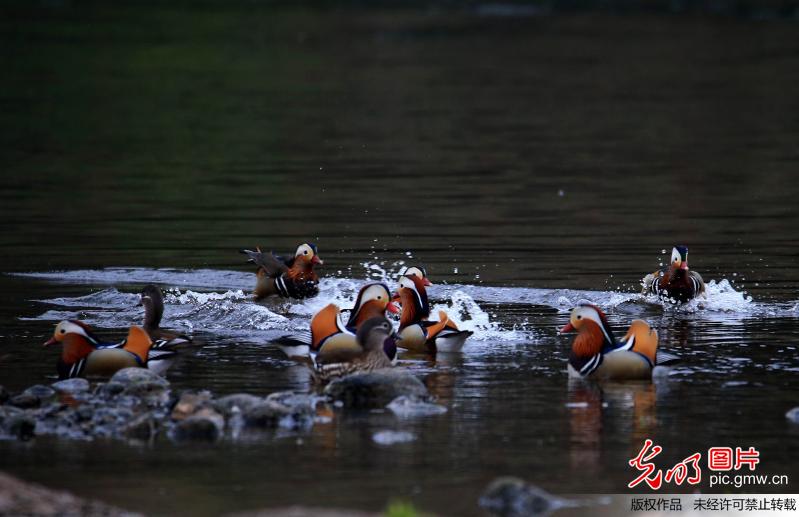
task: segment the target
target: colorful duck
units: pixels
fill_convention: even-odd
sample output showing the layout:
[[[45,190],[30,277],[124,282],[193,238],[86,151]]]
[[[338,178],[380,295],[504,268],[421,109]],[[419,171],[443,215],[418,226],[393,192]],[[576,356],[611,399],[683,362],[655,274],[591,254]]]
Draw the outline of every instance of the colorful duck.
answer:
[[[687,257],[689,249],[685,246],[677,246],[673,248],[669,267],[647,275],[642,281],[644,294],[654,294],[662,298],[673,300],[684,303],[705,292],[705,285],[702,278],[697,272],[689,270]]]
[[[314,244],[304,243],[297,248],[293,258],[288,259],[278,256],[271,252],[263,252],[257,247],[256,251],[248,250],[241,250],[241,253],[247,254],[250,262],[254,263],[258,268],[256,272],[257,280],[254,292],[257,301],[269,296],[276,295],[286,298],[302,299],[316,296],[319,292],[318,288],[319,278],[313,269],[317,265],[323,265],[323,261],[319,258],[317,248]]]
[[[50,346],[59,343],[63,345],[62,353],[57,365],[57,371],[60,379],[79,377],[90,375],[111,375],[117,371],[129,367],[144,367],[163,374],[177,353],[172,350],[154,350],[152,341],[145,330],[138,326],[132,326],[126,339],[119,343],[102,343],[93,333],[88,324],[75,320],[64,320],[57,324],[53,337],[43,345]]]
[[[411,266],[402,271],[399,277],[406,276],[415,276],[421,278],[423,282],[424,286],[431,286],[432,282],[428,278],[428,276],[425,268],[421,266]]]
[[[363,286],[358,293],[354,306],[350,311],[346,323],[342,321],[340,308],[334,304],[329,304],[313,316],[310,326],[310,333],[283,336],[273,342],[289,357],[306,357],[310,355],[314,361],[324,359],[325,353],[337,354],[341,350],[359,350],[356,335],[363,323],[374,317],[384,317],[387,310],[396,313],[399,309],[392,303],[388,286],[379,282],[372,282]],[[396,358],[396,347],[385,351],[392,360]]]
[[[354,373],[365,372],[392,366],[392,361],[386,354],[385,349],[396,349],[396,335],[390,322],[384,316],[379,316],[368,319],[360,326],[355,337],[355,346],[339,347],[328,349],[323,353],[318,354],[313,374],[314,381],[318,384],[324,384],[335,378]]]
[[[401,339],[401,347],[412,351],[433,353],[440,352],[456,352],[461,350],[466,340],[473,332],[465,330],[459,330],[457,326],[444,311],[438,311],[439,321],[429,321],[430,308],[423,277],[411,274],[400,277],[398,292],[394,295],[394,300],[399,300],[402,306],[402,311],[398,333]]]
[[[161,289],[151,284],[144,287],[140,294],[140,302],[143,307],[145,312],[144,317],[143,328],[148,334],[150,338],[154,343],[153,347],[157,348],[170,347],[182,344],[187,344],[192,342],[191,338],[184,335],[180,335],[160,328],[160,324],[164,310],[164,304],[163,295]]]
[[[653,367],[657,364],[663,364],[677,360],[676,356],[664,353],[658,354],[658,334],[644,320],[634,320],[621,342],[617,341],[602,310],[589,302],[581,302],[572,310],[569,323],[560,330],[561,334],[574,331],[579,332],[572,345],[568,367],[569,375],[573,377],[619,380],[650,379]]]

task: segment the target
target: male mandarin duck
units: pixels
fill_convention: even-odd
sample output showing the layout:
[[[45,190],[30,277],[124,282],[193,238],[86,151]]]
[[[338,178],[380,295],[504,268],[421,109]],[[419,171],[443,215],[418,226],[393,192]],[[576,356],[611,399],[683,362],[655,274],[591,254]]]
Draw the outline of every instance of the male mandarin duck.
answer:
[[[688,250],[687,246],[675,246],[672,251],[670,267],[657,271],[646,276],[642,281],[644,294],[654,294],[663,298],[675,300],[682,303],[689,301],[699,295],[705,293],[705,285],[702,278],[697,272],[689,270],[687,258]]]
[[[392,361],[386,354],[387,349],[396,349],[396,335],[390,322],[383,315],[367,319],[360,327],[355,337],[355,346],[339,347],[332,349],[327,349],[324,354],[318,354],[312,376],[315,382],[319,384],[324,384],[335,378],[354,373],[365,372],[392,366]]]
[[[164,307],[163,295],[161,289],[151,284],[144,287],[140,294],[140,302],[145,311],[143,325],[144,329],[154,343],[154,348],[170,347],[181,344],[187,344],[193,342],[190,337],[165,330],[160,327],[160,323],[163,315]]]
[[[126,339],[119,343],[102,343],[93,333],[88,324],[75,320],[64,320],[57,324],[53,337],[43,345],[50,346],[59,343],[63,345],[61,356],[57,364],[57,371],[60,379],[79,377],[90,375],[111,375],[117,371],[129,367],[144,367],[152,370],[159,374],[166,370],[177,353],[172,350],[153,350],[153,343],[145,330],[138,326],[132,326]]]
[[[432,285],[432,282],[428,278],[427,274],[426,269],[421,266],[412,266],[407,268],[401,273],[400,277],[405,276],[415,276],[422,279],[423,285],[427,287]]]
[[[304,243],[297,248],[293,258],[288,259],[278,256],[271,252],[262,252],[259,247],[254,251],[241,249],[241,253],[247,254],[250,262],[254,263],[258,268],[256,272],[257,280],[254,293],[257,300],[273,295],[277,295],[282,297],[302,299],[316,296],[319,291],[318,287],[319,279],[313,268],[317,265],[323,265],[323,261],[319,257],[317,248],[314,244]]]
[[[294,336],[284,336],[273,342],[289,357],[304,357],[309,355],[316,361],[324,358],[327,353],[335,354],[342,350],[359,350],[356,335],[360,327],[368,320],[375,317],[384,317],[387,310],[395,313],[399,311],[391,300],[389,289],[385,284],[377,282],[365,284],[359,291],[354,306],[349,312],[349,318],[345,324],[341,318],[341,309],[336,305],[331,303],[318,312],[311,320],[310,333]],[[396,356],[396,348],[386,350],[386,354],[393,360]]]
[[[409,350],[419,352],[456,352],[461,350],[466,340],[473,332],[459,329],[455,323],[451,321],[444,311],[438,311],[439,321],[429,321],[430,309],[428,298],[425,287],[424,278],[416,275],[406,275],[400,278],[398,291],[392,299],[400,301],[402,308],[399,331],[401,342],[400,346]]]
[[[588,302],[581,302],[571,312],[570,321],[560,330],[560,334],[575,331],[579,332],[573,342],[568,365],[569,375],[573,377],[619,380],[650,379],[654,366],[677,360],[676,356],[664,353],[658,354],[658,334],[643,320],[634,320],[622,341],[617,341],[602,310]]]

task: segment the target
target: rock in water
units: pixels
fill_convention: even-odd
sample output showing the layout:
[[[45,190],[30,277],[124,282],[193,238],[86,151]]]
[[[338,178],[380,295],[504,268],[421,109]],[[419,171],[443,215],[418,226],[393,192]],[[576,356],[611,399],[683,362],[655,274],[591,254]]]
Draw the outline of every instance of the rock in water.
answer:
[[[33,416],[21,409],[10,406],[0,408],[0,437],[4,436],[11,437],[21,440],[27,440],[33,437],[35,433],[36,422]]]
[[[184,419],[190,416],[209,405],[211,401],[211,393],[204,391],[199,393],[187,392],[182,393],[174,407],[171,414],[171,418],[176,421]]]
[[[132,440],[149,441],[157,435],[159,427],[158,421],[151,412],[148,412],[132,419],[128,424],[124,426],[123,432],[124,436]]]
[[[265,400],[245,410],[242,415],[245,426],[258,429],[267,429],[279,427],[290,428],[299,428],[313,424],[314,409],[312,405],[305,403],[304,399],[299,399],[298,403],[294,405],[285,398],[289,396],[284,392],[271,395]]]
[[[169,436],[174,440],[180,442],[192,441],[207,442],[215,442],[222,436],[225,422],[223,416],[209,408],[205,408],[198,411],[194,414],[179,421],[171,431]]]
[[[386,368],[369,372],[352,374],[333,381],[325,387],[324,394],[333,399],[342,402],[346,408],[371,409],[382,408],[400,396],[404,396],[419,399],[424,399],[430,397],[427,389],[421,381],[411,374],[399,369]]]
[[[73,378],[59,381],[51,384],[51,387],[58,392],[61,393],[73,394],[78,393],[88,392],[90,385],[86,379],[82,378]]]
[[[512,477],[502,477],[493,481],[479,499],[479,505],[494,515],[505,517],[529,517],[544,516],[565,505],[560,500],[541,489],[520,479]]]
[[[212,406],[218,411],[227,417],[231,416],[235,408],[243,412],[264,401],[264,399],[250,394],[242,393],[227,395],[213,401]]]
[[[164,394],[169,387],[169,382],[164,378],[145,368],[140,368],[132,367],[123,369],[115,373],[110,380],[104,387],[108,393],[120,392],[124,394],[142,397],[157,396]]]

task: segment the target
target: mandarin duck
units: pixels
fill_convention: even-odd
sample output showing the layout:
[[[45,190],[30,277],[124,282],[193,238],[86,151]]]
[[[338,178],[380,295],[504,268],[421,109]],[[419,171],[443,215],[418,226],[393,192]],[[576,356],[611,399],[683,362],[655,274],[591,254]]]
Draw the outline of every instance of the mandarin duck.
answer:
[[[384,317],[387,310],[397,314],[398,309],[391,300],[389,289],[384,283],[372,282],[364,285],[359,291],[353,308],[349,310],[349,316],[346,323],[342,321],[340,308],[334,304],[329,304],[314,315],[310,324],[310,331],[297,335],[283,336],[273,342],[289,357],[303,357],[310,356],[313,361],[322,360],[327,353],[337,353],[342,349],[359,350],[356,335],[360,327],[368,320],[375,317]],[[396,349],[387,348],[386,353],[392,360],[396,358]]]
[[[164,301],[161,289],[154,285],[150,284],[144,287],[140,294],[140,303],[144,308],[144,316],[143,327],[153,342],[153,348],[160,348],[192,343],[192,339],[187,336],[179,334],[160,328],[160,323],[163,315],[164,307]]]
[[[676,356],[662,352],[658,353],[658,334],[645,320],[634,320],[621,342],[617,341],[602,310],[589,302],[580,302],[571,312],[570,321],[560,330],[560,334],[574,331],[578,333],[573,342],[569,360],[568,370],[571,377],[617,380],[650,379],[655,365],[665,364],[678,360]]]
[[[63,345],[61,356],[57,364],[59,379],[97,375],[109,376],[119,370],[129,367],[144,367],[161,374],[168,368],[176,354],[175,350],[161,349],[153,349],[153,342],[142,327],[131,326],[126,340],[118,343],[103,343],[94,334],[88,324],[75,320],[64,320],[57,324],[52,338],[43,345],[49,346],[59,343]]]
[[[240,251],[249,257],[248,261],[254,263],[257,267],[256,275],[257,279],[254,293],[256,301],[274,295],[286,298],[302,299],[316,296],[319,291],[318,287],[319,279],[313,268],[317,265],[323,265],[323,261],[319,258],[317,247],[313,244],[305,243],[298,246],[292,259],[286,259],[271,252],[262,252],[259,247],[254,251],[245,249]]]
[[[399,300],[402,310],[398,335],[401,339],[401,347],[416,352],[457,352],[461,350],[466,340],[474,332],[466,330],[459,330],[457,326],[444,311],[438,311],[439,321],[429,321],[430,309],[428,298],[425,287],[424,278],[414,275],[407,275],[400,278],[398,292],[394,295],[393,300]]]
[[[360,327],[355,337],[355,346],[337,347],[317,356],[312,375],[315,383],[320,384],[325,384],[333,379],[354,373],[367,372],[378,369],[392,367],[392,361],[386,353],[387,348],[396,350],[396,341],[397,337],[390,322],[383,315],[367,319]]]
[[[427,274],[426,269],[421,266],[410,266],[403,271],[400,275],[400,279],[403,276],[415,276],[421,278],[425,287],[432,286],[432,282],[428,278]]]
[[[677,246],[673,248],[669,267],[647,275],[642,281],[643,289],[643,294],[654,294],[662,298],[673,300],[684,303],[705,292],[705,285],[701,276],[697,272],[689,270],[687,258],[688,250],[687,246]]]

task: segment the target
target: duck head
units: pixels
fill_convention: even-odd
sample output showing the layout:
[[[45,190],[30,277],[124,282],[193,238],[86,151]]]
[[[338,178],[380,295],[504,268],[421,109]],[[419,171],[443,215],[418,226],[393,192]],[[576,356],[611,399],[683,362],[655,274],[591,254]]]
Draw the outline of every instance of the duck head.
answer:
[[[429,301],[427,296],[424,282],[421,277],[414,275],[407,275],[400,278],[398,290],[391,300],[398,300],[402,306],[401,326],[406,326],[417,322],[428,317],[430,312]]]
[[[674,246],[672,252],[670,265],[673,270],[681,269],[684,270],[688,270],[688,260],[687,262],[688,249],[685,245]]]
[[[396,346],[397,336],[390,321],[384,317],[374,317],[364,322],[357,332],[356,338],[359,344],[368,352],[376,350],[381,350],[389,354],[389,351],[393,349],[395,354]]]
[[[386,310],[396,314],[398,310],[392,299],[388,288],[384,283],[374,282],[363,286],[359,292],[347,323],[346,327],[359,327],[369,319],[375,317],[383,317]]]
[[[64,320],[57,324],[52,338],[43,344],[45,347],[60,343],[63,345],[62,354],[62,360],[68,364],[72,364],[84,358],[94,351],[99,343],[97,339],[92,333],[90,327],[84,323],[76,320]]]
[[[415,276],[421,279],[424,286],[431,286],[432,284],[428,278],[426,270],[421,266],[412,266],[405,269],[402,273],[401,277],[406,276]]]
[[[164,308],[163,295],[161,291],[157,286],[151,284],[144,287],[140,294],[140,304],[145,308],[144,327],[147,329],[154,329],[159,327],[163,314]]]
[[[299,263],[311,268],[316,265],[324,265],[323,261],[319,257],[318,250],[315,244],[308,243],[304,243],[297,247],[294,258],[296,263]]]
[[[560,334],[576,331],[578,334],[572,345],[572,352],[579,357],[589,357],[601,352],[603,348],[615,346],[616,341],[603,310],[588,302],[580,302],[571,312],[569,323],[559,330]]]

